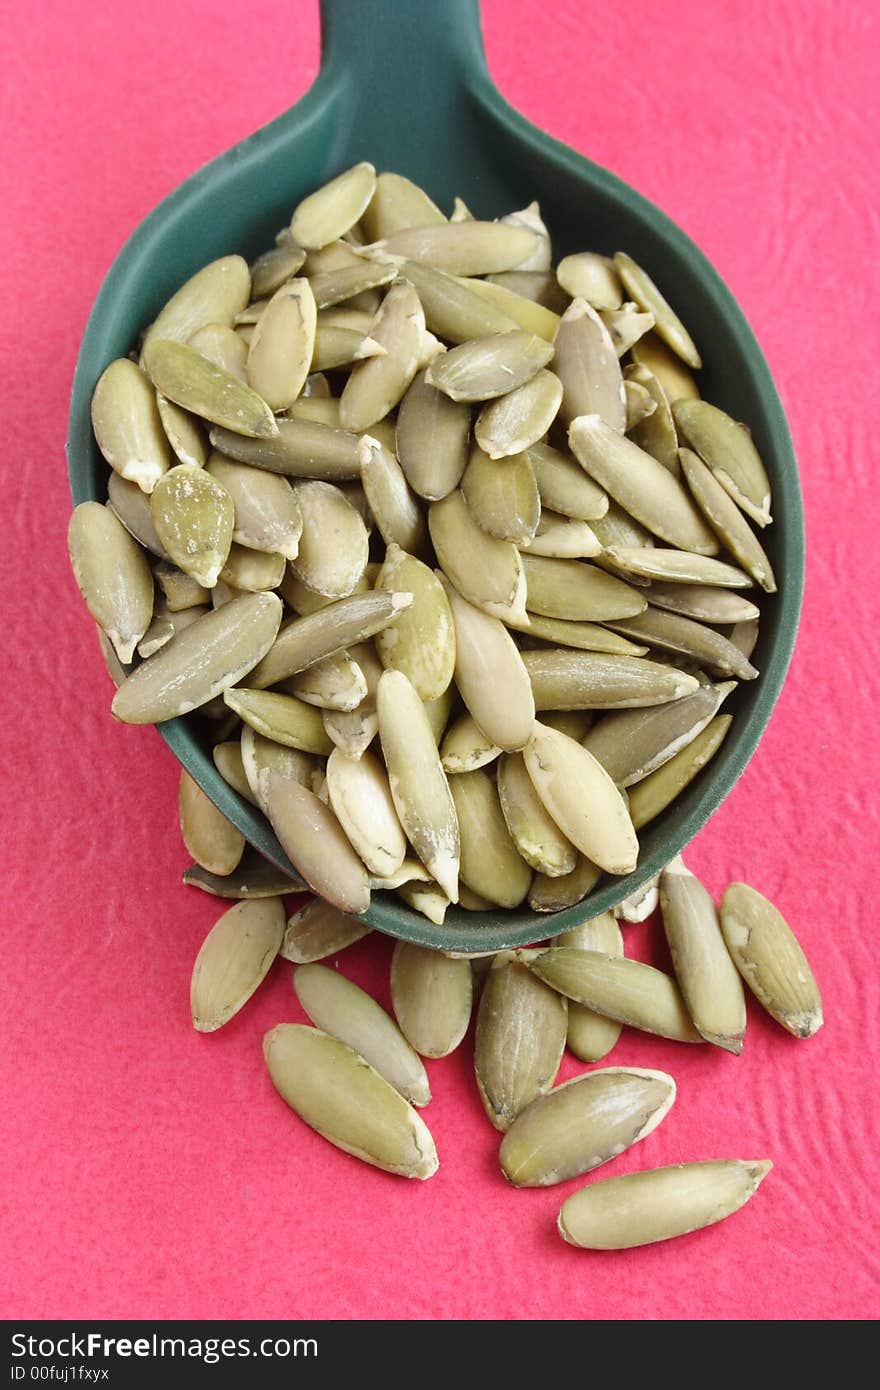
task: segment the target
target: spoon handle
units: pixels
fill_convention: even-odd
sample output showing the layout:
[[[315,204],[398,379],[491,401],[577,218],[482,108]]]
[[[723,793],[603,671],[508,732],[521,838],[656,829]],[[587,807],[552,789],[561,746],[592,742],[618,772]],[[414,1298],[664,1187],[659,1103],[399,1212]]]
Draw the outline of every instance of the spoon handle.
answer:
[[[425,156],[435,150],[447,158],[456,149],[464,159],[470,126],[465,110],[464,89],[488,82],[481,31],[478,0],[348,0],[320,0],[321,40],[321,81],[342,88],[347,149],[357,148],[361,131],[365,142],[359,155],[411,176],[425,168]]]

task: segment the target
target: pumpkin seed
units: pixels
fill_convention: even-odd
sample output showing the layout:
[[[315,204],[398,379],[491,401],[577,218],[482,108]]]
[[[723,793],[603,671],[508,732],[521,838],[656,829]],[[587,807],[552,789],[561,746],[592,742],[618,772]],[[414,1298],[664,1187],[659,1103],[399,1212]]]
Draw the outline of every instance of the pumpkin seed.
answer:
[[[726,696],[736,687],[734,682],[716,686],[698,686],[690,695],[667,704],[638,709],[617,711],[601,718],[585,736],[584,745],[603,766],[618,786],[629,787],[643,779],[674,757],[700,734],[717,712]]]
[[[644,386],[628,377],[623,381],[626,412],[626,434],[634,435],[638,426],[656,411],[656,403]]]
[[[607,496],[584,472],[572,458],[545,444],[539,443],[530,447],[528,452],[538,486],[542,505],[555,512],[577,519],[591,522],[605,515],[609,506]]]
[[[562,385],[558,377],[542,368],[530,381],[483,407],[475,423],[475,437],[482,450],[493,460],[519,454],[539,441],[550,427],[557,415],[562,398]]]
[[[501,396],[531,380],[553,358],[553,348],[545,340],[518,329],[466,342],[435,358],[427,369],[425,382],[438,388],[454,400],[470,402],[489,400]]]
[[[246,547],[232,544],[225,563],[220,573],[220,580],[237,591],[256,592],[276,589],[285,575],[286,563],[284,556],[252,550]]]
[[[315,765],[314,757],[302,751],[279,743],[258,733],[252,726],[245,724],[242,729],[240,742],[243,770],[253,798],[258,806],[266,813],[261,791],[261,776],[265,769],[271,768],[287,778],[310,788]]]
[[[177,567],[193,577],[206,590],[214,587],[228,558],[234,527],[234,507],[231,497],[220,483],[203,469],[180,465],[169,471],[158,481],[151,494],[150,505],[156,533],[164,550]]]
[[[700,399],[700,392],[692,373],[676,354],[672,352],[656,333],[648,332],[631,346],[630,351],[633,362],[648,369],[657,379],[670,403],[683,399]]]
[[[234,329],[218,324],[209,324],[197,331],[188,341],[189,346],[220,368],[243,383],[247,383],[247,371],[248,345]]]
[[[232,873],[240,862],[245,846],[245,837],[219,810],[185,769],[181,769],[179,789],[179,814],[181,834],[186,848],[197,864],[212,873],[222,876]]]
[[[524,751],[524,760],[538,796],[553,820],[568,839],[593,862],[610,873],[629,873],[635,868],[638,855],[638,842],[625,804],[619,791],[601,765],[582,745],[553,729],[536,722],[530,739]]]
[[[647,273],[627,253],[619,252],[614,257],[615,267],[625,290],[643,311],[653,314],[657,334],[688,366],[699,369],[702,365],[700,355],[689,333]]]
[[[151,623],[137,647],[138,655],[144,659],[153,654],[171,641],[174,636],[202,616],[207,611],[206,607],[190,607],[173,613],[165,602],[161,601],[155,605]],[[122,670],[121,680],[125,678],[125,674]]]
[[[448,582],[443,580],[455,627],[455,678],[458,689],[468,710],[485,735],[500,748],[512,751],[524,746],[532,731],[535,707],[527,671],[516,645],[502,622],[468,603]]]
[[[632,438],[636,444],[659,461],[676,477],[680,473],[677,446],[677,435],[670,405],[663,387],[657,377],[644,365],[636,363],[626,369],[625,377],[627,386],[637,386],[647,393],[655,408],[643,417],[631,430]]]
[[[453,209],[449,219],[452,222],[456,222],[473,220],[473,215],[466,204],[461,198],[456,196],[453,205]]]
[[[282,555],[291,560],[296,558],[303,524],[302,515],[293,490],[285,478],[233,461],[214,450],[207,463],[206,470],[228,493],[234,504],[234,526],[232,537],[234,542],[260,552]]]
[[[308,668],[323,658],[363,641],[392,622],[412,604],[412,594],[377,591],[356,594],[329,604],[306,616],[292,619],[283,626],[271,651],[252,673],[251,683],[254,688],[265,688]]]
[[[461,489],[471,513],[482,529],[495,538],[520,544],[529,540],[534,535],[540,516],[540,500],[533,472],[527,454],[523,453],[493,462],[475,445],[461,481]]]
[[[568,874],[552,877],[542,873],[536,873],[529,894],[529,905],[534,912],[543,913],[555,912],[572,906],[581,901],[593,889],[601,874],[600,868],[585,856],[579,853],[575,868]]]
[[[523,1110],[553,1086],[565,1046],[567,1006],[565,1001],[513,959],[496,957],[484,982],[477,1017],[475,1045],[475,1067],[478,1090],[486,1113],[494,1127],[506,1132]]]
[[[316,305],[309,280],[295,278],[283,284],[272,297],[255,328],[247,356],[247,379],[249,384],[274,411],[285,410],[298,398],[309,372],[314,352],[316,328]]]
[[[494,781],[482,769],[452,776],[449,783],[461,832],[461,879],[478,895],[503,907],[514,908],[526,898],[531,882],[531,869],[520,856],[507,828]]]
[[[319,321],[316,325],[314,352],[311,365],[312,372],[324,372],[386,355],[386,349],[369,335],[365,335],[360,331]]]
[[[583,299],[595,309],[611,310],[620,308],[623,302],[623,292],[613,261],[606,257],[588,251],[567,256],[560,261],[556,274],[560,285],[572,299]]]
[[[725,944],[716,910],[710,894],[678,855],[663,871],[660,882],[660,898],[664,928],[675,972],[687,1007],[696,1028],[707,1041],[737,1055],[741,1052],[746,1022],[745,1003],[741,981]]]
[[[297,966],[293,973],[294,990],[301,1005],[311,1021],[319,1028],[351,1047],[414,1106],[422,1106],[430,1102],[431,1092],[423,1063],[390,1017],[371,996],[345,977],[317,962]]]
[[[169,300],[143,337],[142,356],[153,340],[170,340],[185,344],[193,334],[207,324],[216,323],[231,326],[236,316],[249,302],[251,291],[251,278],[247,263],[237,254],[215,260],[197,272]]]
[[[587,472],[637,521],[673,546],[707,556],[718,554],[718,544],[681,483],[660,463],[630,440],[612,430],[596,415],[578,417],[569,429],[569,441],[573,452]]]
[[[508,621],[508,625],[525,632],[532,637],[559,645],[590,651],[602,651],[614,654],[641,656],[647,652],[647,647],[635,644],[600,625],[587,622],[570,622],[563,619],[546,618],[533,613],[529,617],[527,625]]]
[[[443,925],[450,900],[446,893],[436,883],[416,881],[403,881],[395,891],[412,910],[418,912],[436,925]]]
[[[542,272],[515,270],[515,271],[494,273],[486,277],[486,282],[501,287],[548,309],[559,316],[569,304],[569,297],[560,287],[553,271]]]
[[[569,560],[535,556],[525,553],[521,561],[527,585],[526,607],[541,616],[565,620],[588,621],[609,621],[618,617],[632,616],[645,610],[646,601],[634,588],[589,564]]]
[[[397,872],[404,860],[407,848],[406,839],[395,810],[385,769],[377,758],[365,750],[359,760],[348,759],[337,747],[329,756],[326,772],[330,804],[349,839],[371,874],[377,877],[389,877]]]
[[[336,240],[357,223],[370,203],[376,187],[376,175],[374,167],[366,162],[361,162],[346,170],[302,200],[295,210],[291,220],[290,229],[294,242],[305,249],[319,249]]]
[[[395,1016],[406,1039],[422,1057],[439,1058],[449,1055],[461,1042],[469,1025],[473,995],[472,971],[467,960],[451,960],[435,951],[399,940],[395,945],[391,968],[391,995]]]
[[[543,723],[564,733],[580,742],[584,739],[592,725],[595,715],[590,711],[581,711],[555,711],[545,712],[542,719]]]
[[[630,815],[635,829],[640,829],[663,811],[698,774],[717,752],[728,732],[733,719],[732,715],[716,715],[701,732],[671,758],[632,788],[629,798]]]
[[[406,858],[396,873],[387,878],[371,878],[370,882],[372,889],[392,891],[416,882],[428,885],[432,882],[428,870],[417,860],[410,856]]]
[[[68,550],[75,579],[89,612],[109,638],[121,662],[126,664],[131,661],[136,647],[150,625],[154,598],[152,575],[144,552],[111,510],[97,502],[87,501],[77,505],[72,514],[68,529]]]
[[[553,305],[545,305],[518,291],[515,284],[505,285],[487,280],[463,277],[457,277],[457,283],[470,291],[496,312],[508,319],[506,330],[517,326],[552,343],[561,317]],[[524,276],[531,277],[536,272],[523,272]],[[504,327],[493,331],[506,331]],[[538,272],[539,279],[544,275]]]
[[[691,1023],[677,984],[671,977],[641,962],[609,956],[597,951],[557,947],[529,955],[525,963],[540,979],[569,998],[623,1024],[678,1041],[696,1043],[704,1041]]]
[[[474,220],[467,222],[411,226],[394,231],[384,237],[375,247],[378,252],[430,265],[449,274],[464,276],[477,276],[517,268],[537,249],[540,239],[533,231],[524,227]]]
[[[156,394],[148,378],[135,363],[127,359],[119,359],[109,365],[98,380],[91,400],[91,418],[96,440],[103,456],[119,476],[136,484],[148,495],[170,464],[170,450],[157,402]]]
[[[156,403],[165,434],[174,453],[179,462],[199,467],[204,466],[208,452],[204,431],[196,418],[157,392]]]
[[[276,899],[268,898],[261,901],[241,902],[226,911],[216,923],[202,945],[195,962],[191,983],[191,1009],[194,1027],[201,1032],[214,1032],[236,1015],[265,978],[279,951],[284,931],[284,906]]]
[[[226,899],[260,899],[280,896],[300,891],[301,886],[255,852],[247,850],[237,869],[227,876],[215,875],[194,864],[184,871],[182,878],[185,885],[197,887],[208,894]]]
[[[382,172],[377,177],[373,196],[361,219],[364,231],[368,238],[375,241],[403,228],[424,226],[443,223],[446,219],[441,211],[420,187],[402,175],[390,172]]]
[[[259,256],[251,267],[251,295],[254,301],[269,297],[302,268],[307,253],[291,239]]]
[[[184,343],[155,339],[144,346],[143,366],[157,390],[175,403],[210,422],[236,433],[256,438],[271,438],[278,434],[278,428],[269,405],[249,386]]]
[[[658,579],[670,582],[703,583],[734,588],[751,587],[751,578],[737,567],[705,554],[694,554],[686,550],[676,550],[658,547],[643,549],[635,547],[608,546],[605,553],[620,568],[629,573],[648,579]]]
[[[331,810],[308,789],[272,768],[267,768],[260,772],[260,799],[272,827],[291,862],[312,890],[343,913],[358,915],[370,906],[370,890],[367,872]]]
[[[597,414],[612,430],[622,434],[626,425],[626,408],[622,374],[615,349],[607,329],[594,309],[582,299],[575,299],[562,317],[554,342],[554,369],[563,386],[563,396],[560,413],[564,422],[569,425],[577,416]]]
[[[707,585],[653,582],[650,591],[650,602],[653,607],[672,612],[705,623],[718,624],[737,623],[758,619],[760,611],[753,602],[738,592]]]
[[[536,244],[530,255],[519,263],[519,268],[525,271],[550,271],[552,255],[549,232],[540,214],[540,207],[538,201],[533,201],[525,208],[506,215],[500,219],[500,224],[524,228],[535,233],[537,240]]]
[[[627,1249],[672,1238],[703,1228],[732,1215],[750,1199],[772,1166],[771,1161],[716,1160],[642,1171],[599,1181],[574,1194],[562,1205],[558,1220],[559,1232],[567,1243],[589,1249]]]
[[[357,431],[368,429],[397,406],[419,369],[419,357],[425,330],[425,319],[421,304],[412,285],[400,280],[391,286],[373,323],[370,336],[385,349],[385,353],[361,362],[351,372],[340,399],[340,420],[344,428]]]
[[[329,597],[341,598],[350,595],[361,576],[368,560],[369,540],[367,529],[360,515],[337,487],[323,481],[311,481],[298,484],[295,496],[303,518],[303,529],[296,558],[290,562],[293,573],[310,588]]]
[[[650,607],[636,618],[614,623],[615,628],[621,630],[631,638],[643,640],[650,645],[705,661],[724,674],[748,680],[756,677],[758,672],[735,646],[714,629],[677,614]]]
[[[615,1020],[609,1019],[574,1001],[569,1001],[568,1012],[567,1046],[579,1060],[586,1062],[600,1061],[608,1055],[616,1044],[622,1030],[622,1024]],[[598,951],[614,958],[622,958],[624,954],[621,930],[613,913],[607,912],[588,920],[555,938],[559,947]]]
[[[310,283],[317,308],[321,310],[351,299],[364,291],[386,285],[396,277],[398,268],[393,264],[384,264],[359,258],[351,264],[330,269],[311,276]]]
[[[153,569],[154,577],[163,595],[168,609],[170,613],[178,613],[194,607],[201,607],[210,602],[210,591],[191,575],[186,573],[167,561],[160,561]]]
[[[370,933],[370,929],[359,919],[345,914],[318,898],[312,898],[288,918],[280,953],[283,958],[298,964],[308,964],[336,954]]]
[[[769,559],[735,502],[698,455],[687,449],[681,449],[679,455],[683,471],[692,494],[712,527],[723,543],[744,570],[768,593],[775,593],[777,586]]]
[[[423,307],[427,328],[445,340],[458,344],[517,329],[519,323],[503,309],[485,298],[480,289],[484,282],[476,280],[461,280],[429,265],[405,260],[400,267],[400,273],[414,286]]]
[[[368,504],[379,531],[386,545],[394,544],[411,553],[424,554],[427,550],[427,533],[423,513],[394,454],[375,438],[365,434],[360,443],[361,477]]]
[[[437,576],[424,564],[392,541],[388,546],[384,563],[377,579],[377,591],[408,591],[412,596],[412,605],[401,613],[395,623],[377,634],[376,649],[384,667],[403,671],[423,701],[432,701],[444,693],[452,679],[455,661],[455,631],[448,598]]]
[[[448,396],[426,383],[424,371],[416,375],[401,402],[396,425],[396,452],[408,483],[418,495],[428,500],[439,500],[457,487],[467,462],[468,454],[467,444],[470,426],[470,413],[466,404],[453,402]]]
[[[756,890],[743,883],[732,883],[725,890],[721,906],[721,927],[728,950],[742,978],[768,1013],[795,1037],[806,1038],[813,1036],[823,1024],[822,1002],[817,983],[804,953],[789,925],[775,906]]]
[[[445,692],[434,701],[425,702],[424,707],[435,742],[438,747],[448,724],[454,700],[454,686],[450,685]]]
[[[602,547],[590,526],[585,522],[562,516],[545,509],[541,513],[535,533],[531,540],[519,543],[519,547],[531,554],[560,558],[576,559],[595,557],[602,553]]]
[[[674,1079],[665,1072],[613,1066],[575,1077],[536,1099],[513,1123],[502,1142],[499,1157],[503,1174],[514,1187],[551,1186],[593,1170],[644,1138],[660,1124],[674,1102],[676,1091]]]
[[[522,559],[514,544],[488,536],[470,514],[461,491],[456,490],[429,506],[429,530],[439,564],[455,588],[469,601],[491,615],[502,619],[517,618],[525,620],[526,584]]]
[[[251,791],[244,768],[241,755],[241,745],[237,739],[216,744],[211,751],[215,766],[225,781],[241,796],[253,805],[258,805],[256,798]]]
[[[646,334],[655,326],[654,314],[647,312],[640,312],[636,304],[627,301],[617,310],[599,310],[599,316],[609,333],[618,358],[622,357]]]
[[[324,658],[310,667],[288,679],[284,684],[284,691],[322,710],[351,711],[358,707],[367,694],[366,680],[360,668],[348,652],[343,651]]]
[[[591,709],[615,709],[659,704],[677,700],[696,691],[699,682],[674,668],[636,657],[557,648],[523,652],[521,659],[530,680],[536,710]]]
[[[272,440],[254,440],[225,429],[211,429],[210,436],[212,445],[224,455],[239,462],[291,477],[336,482],[360,477],[360,465],[358,451],[359,440],[357,435],[313,420],[290,418],[277,421],[277,437]]]
[[[501,749],[484,734],[471,715],[467,714],[457,719],[444,735],[440,750],[442,765],[446,773],[460,773],[472,771],[491,763],[500,755]]]
[[[149,498],[136,484],[123,479],[117,473],[111,473],[108,482],[108,507],[133,537],[156,557],[168,559],[156,532],[151,511]]]
[[[401,671],[385,670],[377,689],[379,733],[388,773],[393,801],[403,828],[416,853],[451,901],[456,902],[460,853],[459,829],[454,805],[425,708],[407,677]]]
[[[673,407],[673,415],[680,434],[708,466],[720,484],[738,506],[762,527],[770,523],[770,484],[763,463],[748,431],[719,408],[701,400],[678,400]]]
[[[320,711],[293,696],[271,691],[238,687],[224,690],[224,700],[241,718],[257,732],[277,743],[309,753],[327,755],[333,747],[325,732]]]
[[[759,633],[759,626],[758,617],[750,620],[741,620],[734,625],[730,632],[729,641],[741,652],[745,658],[749,660],[755,648]]]
[[[508,830],[521,858],[535,870],[552,877],[558,877],[573,872],[577,862],[577,852],[548,814],[534,788],[520,753],[506,754],[499,763],[497,784],[501,807]]]
[[[339,711],[325,710],[323,715],[325,730],[334,745],[342,750],[346,757],[355,759],[360,758],[378,731],[378,719],[375,702],[375,693],[383,668],[372,643],[361,643],[350,649],[350,653],[364,676],[367,692],[356,709],[349,711]]]

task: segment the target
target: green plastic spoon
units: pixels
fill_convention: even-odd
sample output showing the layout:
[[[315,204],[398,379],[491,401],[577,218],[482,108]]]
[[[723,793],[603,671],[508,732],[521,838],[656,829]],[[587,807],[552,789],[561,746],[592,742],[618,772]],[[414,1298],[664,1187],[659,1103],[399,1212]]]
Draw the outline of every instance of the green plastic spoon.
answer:
[[[727,708],[737,716],[720,752],[670,808],[641,832],[640,866],[625,879],[603,879],[582,903],[549,917],[525,910],[473,913],[450,908],[443,927],[435,927],[389,894],[377,894],[365,919],[393,936],[453,951],[490,951],[543,939],[612,906],[655,874],[695,836],[737,781],[758,744],[782,685],[795,639],[803,584],[804,544],[802,507],[790,434],[766,362],[735,300],[700,251],[663,213],[618,179],[533,126],[507,104],[489,78],[483,53],[477,0],[369,0],[321,0],[322,60],[318,79],[295,107],[191,176],[140,224],[115,260],[102,286],[84,334],[73,386],[67,450],[73,502],[106,497],[107,468],[92,437],[89,408],[93,387],[108,362],[129,352],[138,335],[182,282],[208,261],[235,251],[252,258],[268,247],[298,201],[319,184],[361,158],[411,177],[445,209],[459,193],[478,217],[494,218],[538,198],[558,257],[586,247],[610,253],[624,248],[652,274],[692,331],[703,355],[702,394],[750,426],[772,482],[775,523],[763,537],[777,576],[780,594],[766,603],[756,657],[761,677],[741,686]],[[183,717],[158,726],[167,744],[214,801],[268,859],[289,871],[291,866],[266,822],[222,780],[194,721]]]

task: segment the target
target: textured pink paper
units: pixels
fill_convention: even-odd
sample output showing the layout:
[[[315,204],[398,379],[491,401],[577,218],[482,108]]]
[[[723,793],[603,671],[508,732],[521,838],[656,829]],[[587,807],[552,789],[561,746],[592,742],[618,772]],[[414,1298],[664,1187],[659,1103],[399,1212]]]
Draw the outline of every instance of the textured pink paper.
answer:
[[[600,5],[483,0],[489,66],[505,95],[535,121],[638,187],[684,225],[729,282],[763,343],[791,419],[805,491],[810,549],[805,615],[791,677],[753,765],[691,850],[690,862],[715,892],[740,875],[768,893],[795,924],[823,986],[828,1024],[813,1042],[796,1043],[753,1008],[743,1058],[625,1033],[612,1061],[672,1069],[680,1096],[666,1123],[605,1173],[711,1156],[773,1157],[776,1166],[756,1200],[724,1226],[644,1251],[596,1256],[564,1247],[553,1228],[559,1202],[579,1185],[519,1194],[506,1188],[472,1080],[469,1047],[429,1069],[435,1097],[428,1115],[443,1161],[432,1182],[408,1184],[363,1167],[321,1141],[284,1108],[264,1074],[259,1036],[278,1020],[300,1018],[284,964],[240,1017],[215,1038],[193,1034],[186,990],[192,960],[220,905],[178,882],[186,857],[176,832],[176,765],[154,731],[118,727],[109,717],[110,686],[67,566],[64,538],[69,508],[63,449],[71,372],[87,312],[111,259],[138,219],[193,169],[274,116],[301,94],[318,69],[317,17],[312,3],[169,0],[70,3],[36,0],[4,14],[0,116],[6,144],[0,173],[3,447],[3,948],[0,1073],[5,1135],[0,1155],[0,1312],[8,1317],[683,1318],[852,1318],[880,1313],[875,1217],[878,1113],[873,1055],[877,1040],[878,746],[877,184],[877,8],[868,0]],[[388,942],[372,937],[345,954],[343,968],[387,1003]],[[656,926],[629,929],[630,950],[661,960]]]

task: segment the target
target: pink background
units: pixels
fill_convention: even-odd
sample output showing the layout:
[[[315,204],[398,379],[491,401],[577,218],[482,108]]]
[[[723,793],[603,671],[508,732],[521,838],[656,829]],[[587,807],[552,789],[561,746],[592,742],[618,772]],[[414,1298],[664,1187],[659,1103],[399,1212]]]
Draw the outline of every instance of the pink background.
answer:
[[[86,314],[110,261],[137,220],[193,169],[268,120],[302,94],[318,69],[318,26],[313,3],[37,0],[4,13],[0,109],[7,146],[0,175],[4,508],[3,925],[0,1194],[4,1235],[0,1311],[8,1317],[841,1318],[876,1316],[880,1261],[871,1228],[877,1164],[877,796],[878,529],[877,480],[877,7],[869,0],[727,0],[723,3],[546,4],[546,0],[482,0],[488,63],[504,94],[535,122],[632,182],[680,222],[724,275],[762,341],[791,419],[805,491],[810,557],[804,620],[791,676],[754,764],[694,846],[689,861],[714,891],[743,876],[777,901],[806,945],[825,995],[827,1026],[812,1042],[796,1043],[753,1008],[742,1059],[626,1033],[612,1061],[670,1068],[679,1080],[679,1102],[659,1131],[600,1174],[711,1156],[773,1157],[776,1166],[756,1200],[725,1226],[631,1254],[591,1255],[564,1247],[553,1230],[559,1202],[578,1186],[517,1194],[505,1186],[472,1080],[469,1046],[429,1068],[435,1098],[428,1113],[443,1165],[430,1183],[405,1183],[359,1165],[314,1136],[280,1103],[264,1073],[259,1036],[278,1020],[299,1018],[287,965],[279,964],[258,998],[218,1037],[195,1036],[187,1012],[191,961],[220,905],[178,882],[187,858],[176,831],[176,765],[155,732],[116,726],[95,638],[67,568],[64,539],[69,507],[63,448],[71,373]],[[372,937],[342,957],[341,967],[387,1002],[388,942]],[[655,929],[630,928],[630,950],[660,961]]]

